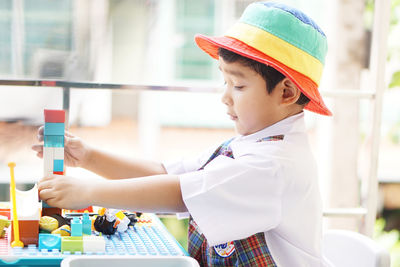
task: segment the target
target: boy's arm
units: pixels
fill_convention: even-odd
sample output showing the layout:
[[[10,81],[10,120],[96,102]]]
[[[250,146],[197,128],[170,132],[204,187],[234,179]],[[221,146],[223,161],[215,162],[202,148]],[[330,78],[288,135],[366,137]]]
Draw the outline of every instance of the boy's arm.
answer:
[[[51,206],[69,209],[80,209],[92,205],[117,208],[143,212],[183,212],[187,211],[186,207],[182,199],[179,176],[173,175],[158,175],[141,178],[117,180],[102,180],[94,184],[84,180],[71,177],[54,175],[56,176],[43,178],[39,183],[40,198]]]
[[[92,148],[91,147],[89,154],[85,163],[80,167],[82,167],[108,179],[123,179],[130,178],[143,177],[153,175],[167,174],[166,170],[162,164],[155,161],[134,159],[130,160],[105,152]]]
[[[65,132],[64,160],[65,166],[77,167],[81,167],[89,170],[99,175],[109,179],[121,179],[147,176],[161,174],[166,174],[166,171],[161,163],[143,160],[127,160],[109,153],[101,151],[88,145],[80,138],[69,132]],[[43,158],[43,144],[36,144],[32,146],[32,150],[36,151],[39,158]],[[42,125],[38,130],[38,135],[37,137],[40,142],[44,140],[44,128]]]

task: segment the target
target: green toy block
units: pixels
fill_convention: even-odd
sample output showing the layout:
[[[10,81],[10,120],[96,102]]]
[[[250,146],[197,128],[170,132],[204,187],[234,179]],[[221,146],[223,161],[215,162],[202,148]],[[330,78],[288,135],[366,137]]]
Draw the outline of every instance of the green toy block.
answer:
[[[61,252],[64,253],[65,251],[69,251],[71,254],[76,252],[80,252],[83,253],[83,241],[82,236],[63,236],[61,239]]]

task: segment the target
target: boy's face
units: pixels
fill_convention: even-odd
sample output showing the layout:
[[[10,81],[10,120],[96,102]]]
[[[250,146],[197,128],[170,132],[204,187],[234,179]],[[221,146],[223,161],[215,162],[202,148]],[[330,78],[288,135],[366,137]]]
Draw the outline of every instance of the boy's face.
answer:
[[[280,120],[282,116],[281,111],[281,95],[280,90],[273,90],[271,94],[268,94],[265,80],[256,72],[250,68],[241,64],[240,62],[235,62],[229,63],[225,61],[220,57],[219,60],[219,67],[226,83],[224,92],[221,100],[227,107],[227,112],[230,117],[235,123],[235,127],[237,132],[242,135],[248,135],[254,133],[275,123]]]

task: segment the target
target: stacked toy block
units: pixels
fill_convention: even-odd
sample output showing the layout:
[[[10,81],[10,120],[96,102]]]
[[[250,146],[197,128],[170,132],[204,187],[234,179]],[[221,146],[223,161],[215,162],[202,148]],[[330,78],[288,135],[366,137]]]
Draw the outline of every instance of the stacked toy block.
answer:
[[[49,110],[45,109],[44,112],[45,123],[44,128],[44,149],[43,153],[44,165],[44,175],[46,176],[54,174],[64,174],[64,144],[65,122],[65,110]]]
[[[45,109],[44,112],[45,125],[44,126],[44,145],[43,149],[44,171],[44,177],[55,174],[62,175],[64,174],[64,144],[65,122],[65,110],[53,110]],[[56,208],[49,207],[46,203],[43,203],[42,215],[61,214],[61,210]]]

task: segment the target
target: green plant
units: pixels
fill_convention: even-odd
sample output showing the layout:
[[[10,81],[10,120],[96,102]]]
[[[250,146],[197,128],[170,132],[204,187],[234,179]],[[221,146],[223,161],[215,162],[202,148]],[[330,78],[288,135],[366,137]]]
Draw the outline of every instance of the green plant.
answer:
[[[376,221],[374,229],[374,236],[373,238],[380,244],[390,252],[391,260],[391,267],[400,267],[400,242],[399,238],[400,236],[400,232],[397,230],[392,230],[388,232],[384,231],[385,223],[386,225],[385,219],[381,218],[380,218],[376,220]]]

